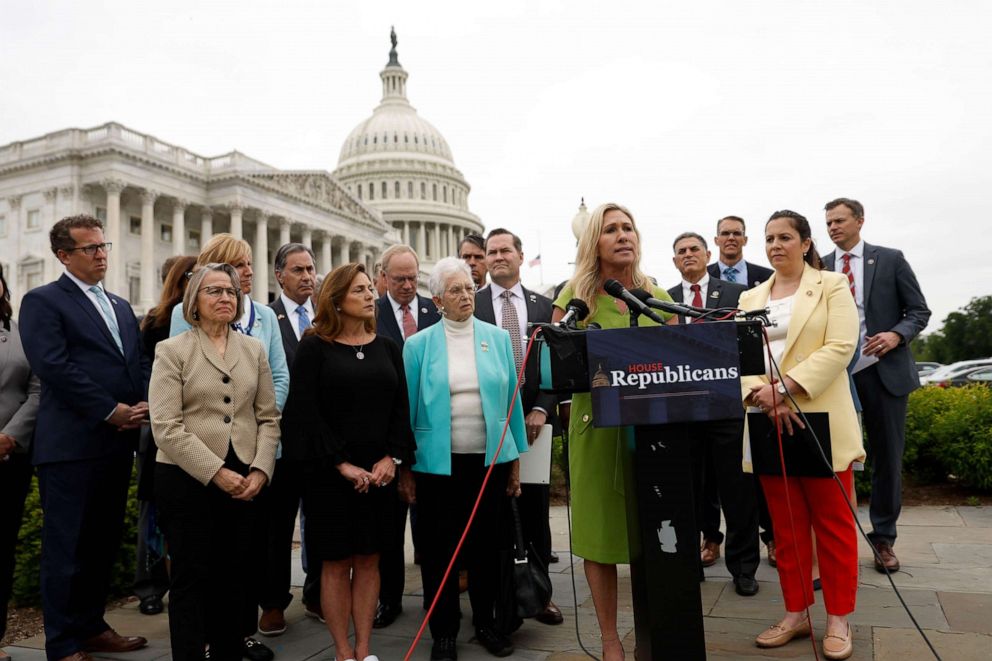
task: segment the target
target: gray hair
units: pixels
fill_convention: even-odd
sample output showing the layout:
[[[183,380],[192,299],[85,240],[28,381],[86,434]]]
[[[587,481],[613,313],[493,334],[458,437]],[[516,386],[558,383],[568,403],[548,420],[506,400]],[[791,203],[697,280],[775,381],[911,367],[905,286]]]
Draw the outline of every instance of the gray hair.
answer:
[[[386,249],[381,256],[380,265],[381,271],[388,272],[389,268],[389,264],[393,257],[403,254],[409,254],[413,255],[419,271],[419,259],[417,254],[411,246],[403,244],[395,244]]]
[[[673,242],[673,251],[679,242],[685,239],[692,238],[697,240],[701,243],[704,250],[709,250],[706,240],[699,234],[695,232],[690,231],[682,233],[675,238]]]
[[[221,263],[208,263],[195,270],[185,291],[182,304],[183,317],[191,326],[199,326],[199,312],[197,302],[199,290],[206,275],[211,272],[223,272],[230,278],[232,286],[236,292],[237,303],[234,319],[239,320],[244,315],[244,301],[237,272],[231,264]]]
[[[287,260],[290,255],[299,252],[307,252],[310,256],[312,260],[316,263],[316,259],[312,249],[301,243],[288,243],[281,246],[277,251],[274,258],[274,272],[281,272],[285,270]]]
[[[460,274],[464,274],[470,281],[472,277],[471,271],[467,264],[459,258],[455,257],[445,257],[437,262],[431,272],[428,283],[428,287],[431,295],[440,298],[444,291],[447,282],[453,275]]]

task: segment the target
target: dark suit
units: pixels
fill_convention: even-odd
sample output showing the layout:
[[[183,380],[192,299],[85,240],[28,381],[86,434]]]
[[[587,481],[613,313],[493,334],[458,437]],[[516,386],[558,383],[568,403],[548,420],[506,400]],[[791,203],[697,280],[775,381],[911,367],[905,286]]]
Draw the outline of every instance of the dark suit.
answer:
[[[400,607],[405,581],[405,563],[404,554],[406,521],[408,509],[410,510],[411,524],[416,546],[416,510],[403,503],[394,510],[396,518],[393,527],[394,536],[380,554],[380,584],[379,603],[391,607]],[[377,299],[377,334],[390,338],[402,349],[405,340],[402,330],[397,321],[389,295]],[[439,322],[442,318],[433,300],[418,294],[415,300],[409,304],[417,309],[417,330],[421,331]]]
[[[743,284],[747,290],[769,279],[773,272],[771,269],[745,261],[743,262],[746,266],[748,283],[741,282],[736,284]],[[707,270],[711,278],[722,279],[719,262],[715,262],[707,266]]]
[[[863,411],[863,419],[868,438],[872,473],[870,516],[873,530],[869,536],[873,542],[894,542],[897,535],[896,525],[901,509],[902,458],[905,442],[905,419],[909,393],[919,387],[919,376],[908,344],[926,327],[931,314],[914,272],[901,251],[864,243],[863,300],[867,336],[890,330],[902,336],[902,342],[873,365],[854,374],[854,381]],[[825,268],[835,271],[835,256],[833,252],[824,257]]]
[[[550,491],[549,485],[523,484],[518,503],[525,540],[533,543],[545,564],[549,563],[552,550],[549,519]],[[553,423],[557,400],[554,395],[539,391],[540,379],[539,362],[535,349],[525,367],[525,381],[519,392],[524,415],[528,415],[537,406],[548,414],[547,424]],[[552,300],[521,287],[525,300],[528,324],[550,323],[552,314]],[[476,292],[475,316],[481,320],[500,327],[500,321],[496,320],[490,284]],[[534,332],[533,326],[529,326],[527,332],[530,338]]]
[[[727,523],[725,552],[726,566],[734,577],[742,575],[754,577],[760,560],[758,537],[758,511],[753,476],[744,473],[742,469],[742,445],[743,421],[711,421],[692,424],[696,442],[693,449],[694,488],[697,513],[697,524],[708,541],[720,543],[724,537],[720,532],[720,509],[721,503]],[[709,309],[724,308],[736,308],[740,294],[746,290],[745,285],[720,280],[711,276],[705,291],[701,292],[704,307]],[[683,288],[681,283],[667,291],[677,303],[692,303],[683,299]],[[685,323],[685,319],[680,317],[680,322]]]
[[[41,585],[48,659],[59,659],[81,650],[82,642],[110,628],[103,618],[112,567],[119,550],[130,475],[139,431],[120,432],[105,420],[120,402],[131,406],[146,399],[150,365],[141,348],[137,321],[127,301],[107,292],[120,331],[123,353],[118,349],[104,319],[84,292],[65,274],[59,280],[28,292],[21,305],[20,330],[26,356],[43,384],[32,458],[38,470],[44,521],[42,536]]]

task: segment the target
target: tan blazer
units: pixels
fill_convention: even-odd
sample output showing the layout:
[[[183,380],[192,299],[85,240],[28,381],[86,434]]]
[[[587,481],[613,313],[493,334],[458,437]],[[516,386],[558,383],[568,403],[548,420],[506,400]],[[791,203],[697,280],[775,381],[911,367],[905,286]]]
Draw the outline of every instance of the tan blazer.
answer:
[[[280,434],[273,382],[264,346],[256,339],[230,331],[224,358],[220,356],[205,333],[195,327],[186,332],[158,343],[149,389],[149,403],[153,435],[158,448],[156,460],[161,463],[177,465],[203,484],[207,485],[223,465],[230,442],[241,461],[264,472],[271,481]]]
[[[853,355],[859,335],[858,312],[845,275],[839,273],[817,270],[807,265],[796,293],[780,367],[783,373],[801,385],[808,396],[795,395],[796,402],[804,412],[828,412],[834,472],[846,470],[854,460],[865,461],[861,430],[851,395],[847,367]],[[765,308],[776,277],[774,273],[770,279],[740,295],[739,307],[744,310]],[[768,383],[767,376],[748,376],[741,379],[742,393],[745,398],[753,385]],[[745,427],[744,471],[752,472],[747,431]]]

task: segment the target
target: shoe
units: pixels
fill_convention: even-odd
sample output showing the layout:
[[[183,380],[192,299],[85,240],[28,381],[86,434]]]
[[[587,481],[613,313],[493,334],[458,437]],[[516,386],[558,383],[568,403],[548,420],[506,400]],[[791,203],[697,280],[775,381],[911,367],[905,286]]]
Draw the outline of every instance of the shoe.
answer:
[[[318,620],[322,623],[326,623],[326,621],[322,614],[322,611],[320,607],[314,608],[311,604],[304,602],[304,613],[307,617]]]
[[[754,596],[759,592],[759,585],[753,576],[745,575],[741,575],[734,578],[733,581],[737,594],[746,597]]]
[[[457,661],[456,639],[453,637],[443,637],[435,640],[433,644],[430,657],[431,661]]]
[[[777,567],[777,561],[776,546],[774,540],[770,540],[767,544],[767,549],[768,561],[769,565],[773,567]]]
[[[540,613],[533,618],[537,621],[547,625],[559,625],[563,623],[563,616],[560,610],[553,602],[549,602],[548,606]]]
[[[900,563],[896,556],[890,543],[883,541],[873,543],[878,555],[874,561],[876,570],[881,573],[886,573],[887,569],[889,574],[900,570]]]
[[[491,627],[476,627],[476,640],[492,655],[498,657],[505,657],[513,654],[514,648],[508,637],[502,635],[498,633]]]
[[[848,624],[846,636],[842,636],[834,634],[825,635],[823,639],[823,651],[825,659],[838,660],[848,659],[853,653],[853,636],[850,629],[850,625]]]
[[[262,643],[251,637],[244,639],[243,652],[243,656],[251,661],[272,661],[274,654],[271,649]]]
[[[817,578],[812,581],[813,590],[816,591],[821,591],[822,589],[822,585],[821,578]]]
[[[552,551],[549,556],[549,564],[555,564],[559,563],[560,560],[558,554]]]
[[[264,609],[258,623],[258,630],[261,635],[271,637],[280,635],[286,631],[287,626],[283,611],[280,609]]]
[[[92,657],[87,653],[83,651],[79,651],[69,656],[64,657],[58,661],[93,661],[93,657]]]
[[[705,541],[704,542],[701,548],[700,557],[703,567],[709,567],[715,564],[720,557],[720,544],[715,542]]]
[[[373,628],[385,628],[392,624],[397,618],[402,611],[401,605],[389,605],[380,603],[377,608],[373,623]]]
[[[163,603],[161,597],[157,595],[152,595],[141,598],[139,606],[139,612],[146,615],[156,615],[162,613],[164,609]]]
[[[797,637],[806,636],[810,635],[810,625],[808,619],[803,619],[795,628],[788,629],[778,624],[770,626],[755,639],[756,646],[763,648],[774,648],[782,646],[786,644]]]
[[[460,570],[458,577],[458,585],[460,594],[466,592],[468,589],[468,574],[467,570]]]
[[[364,658],[363,661],[379,661],[378,657],[374,655],[369,655]]]
[[[107,629],[102,633],[87,640],[82,643],[85,652],[116,653],[121,653],[133,651],[147,646],[147,639],[139,636],[130,636],[126,637],[122,636],[112,629]]]

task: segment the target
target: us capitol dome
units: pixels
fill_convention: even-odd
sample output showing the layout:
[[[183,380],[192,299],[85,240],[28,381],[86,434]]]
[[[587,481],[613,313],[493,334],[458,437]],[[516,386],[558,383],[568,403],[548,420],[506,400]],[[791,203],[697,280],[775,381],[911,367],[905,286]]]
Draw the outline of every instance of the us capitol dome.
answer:
[[[458,245],[466,234],[483,232],[482,222],[468,207],[469,184],[455,165],[450,147],[442,134],[410,105],[406,88],[408,73],[398,61],[396,33],[392,31],[388,64],[380,73],[383,91],[381,101],[371,116],[357,125],[344,141],[334,177],[365,204],[380,211],[385,221],[397,230],[403,242],[413,247],[419,255],[422,267],[443,257],[456,254]]]

